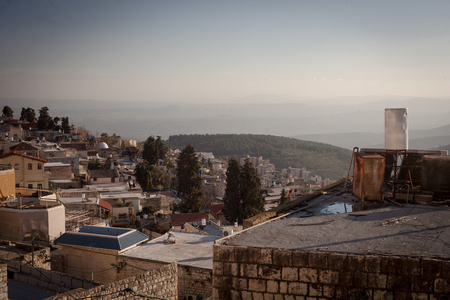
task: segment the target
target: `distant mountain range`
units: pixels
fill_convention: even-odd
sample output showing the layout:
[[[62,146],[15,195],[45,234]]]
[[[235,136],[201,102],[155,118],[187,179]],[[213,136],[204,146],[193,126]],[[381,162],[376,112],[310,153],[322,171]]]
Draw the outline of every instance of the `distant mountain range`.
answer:
[[[368,132],[364,133],[358,132],[345,132],[347,133],[327,134],[316,134],[296,135],[292,137],[302,140],[305,140],[331,144],[340,147],[351,149],[354,147],[365,148],[384,148],[385,140],[385,133],[372,133]],[[450,124],[436,128],[423,130],[413,130],[409,131],[409,149],[420,149],[424,150],[429,149],[445,149],[450,146]]]
[[[136,101],[110,102],[95,100],[48,100],[0,99],[0,104],[11,106],[18,118],[22,107],[32,107],[37,111],[43,106],[48,106],[51,116],[68,116],[75,125],[87,128],[96,136],[104,132],[143,141],[150,135],[159,135],[166,139],[171,135],[182,134],[265,134],[280,136],[287,136],[330,144],[349,149],[356,147],[384,147],[384,108],[403,107],[408,108],[409,123],[410,148],[422,148],[427,149],[450,145],[450,100],[429,98],[411,98],[394,96],[346,97],[323,99],[312,99],[275,95],[254,95],[238,99],[234,99],[229,103],[210,103],[206,104],[173,102],[140,102]]]

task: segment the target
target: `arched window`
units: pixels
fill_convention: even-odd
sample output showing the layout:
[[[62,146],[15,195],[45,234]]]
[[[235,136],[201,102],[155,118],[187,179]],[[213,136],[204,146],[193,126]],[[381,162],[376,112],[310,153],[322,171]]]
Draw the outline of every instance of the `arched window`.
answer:
[[[39,162],[37,166],[40,171],[42,168],[42,164],[40,163]]]
[[[32,170],[32,163],[29,163],[28,166],[28,170]]]
[[[14,170],[19,170],[20,168],[18,163],[16,163],[14,167],[16,169]]]

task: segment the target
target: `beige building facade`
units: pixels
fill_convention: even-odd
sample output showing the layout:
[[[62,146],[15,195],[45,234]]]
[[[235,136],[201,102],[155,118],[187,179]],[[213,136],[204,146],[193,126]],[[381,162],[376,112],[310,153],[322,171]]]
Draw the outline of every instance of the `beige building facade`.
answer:
[[[0,201],[11,201],[15,196],[15,173],[13,168],[8,165],[0,165]]]
[[[24,154],[17,152],[10,152],[0,156],[0,164],[5,164],[14,168],[15,172],[15,186],[18,187],[34,189],[48,189],[48,179],[49,175],[44,171],[44,165],[47,161],[44,159]]]

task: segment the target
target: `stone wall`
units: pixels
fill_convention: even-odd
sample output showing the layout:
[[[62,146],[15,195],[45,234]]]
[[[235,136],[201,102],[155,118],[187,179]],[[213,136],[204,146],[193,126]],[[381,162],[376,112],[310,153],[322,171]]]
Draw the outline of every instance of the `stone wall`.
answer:
[[[56,292],[61,291],[66,291],[79,288],[85,289],[89,289],[99,285],[100,283],[82,278],[76,277],[62,273],[47,270],[33,267],[30,265],[11,260],[7,262],[8,267],[8,271],[15,280],[32,285],[51,290]]]
[[[67,292],[56,297],[53,296],[46,299],[50,300],[88,299],[107,299],[118,300],[135,299],[152,298],[178,299],[177,292],[178,279],[177,268],[177,264],[175,263],[169,265],[163,266],[157,269],[153,269],[142,274],[105,285],[103,285],[86,290],[75,290],[70,292],[69,296]]]
[[[6,300],[8,299],[8,295],[7,276],[7,264],[5,263],[0,263],[0,300]]]
[[[201,299],[208,299],[212,294],[212,269],[207,269],[185,266],[178,266],[178,291],[179,299],[187,299],[188,295],[196,295],[201,297]]]
[[[101,249],[84,249],[64,246],[57,252],[52,252],[52,269],[84,278],[91,279],[106,284],[112,283],[132,277],[138,276],[148,271],[158,270],[162,267],[169,265],[169,263],[140,258],[119,255],[110,251]],[[188,294],[198,295],[205,299],[209,298],[212,294],[212,270],[178,265],[178,269],[179,279],[176,281],[181,285],[178,289],[180,299],[184,299]],[[89,256],[89,260],[84,258]]]
[[[447,299],[450,295],[450,260],[434,258],[370,255],[361,255],[345,253],[317,252],[236,246],[214,245],[213,268],[213,299],[375,299]]]
[[[246,229],[256,225],[260,223],[262,223],[276,216],[276,212],[264,212],[255,216],[244,220],[243,223],[243,229]]]

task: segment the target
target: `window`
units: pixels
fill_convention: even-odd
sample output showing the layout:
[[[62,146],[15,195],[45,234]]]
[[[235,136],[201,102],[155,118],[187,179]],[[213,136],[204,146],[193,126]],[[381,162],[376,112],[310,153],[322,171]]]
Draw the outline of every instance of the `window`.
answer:
[[[14,167],[16,169],[14,170],[19,170],[20,168],[18,163],[16,163]]]
[[[15,187],[19,187],[19,183],[17,183],[16,182]]]
[[[37,189],[42,189],[42,184],[37,184]]]
[[[37,166],[40,171],[42,168],[42,164],[40,163],[39,162]]]
[[[33,184],[28,184],[28,188],[31,189],[33,188]]]
[[[32,170],[32,165],[30,162],[28,165],[28,170]]]

